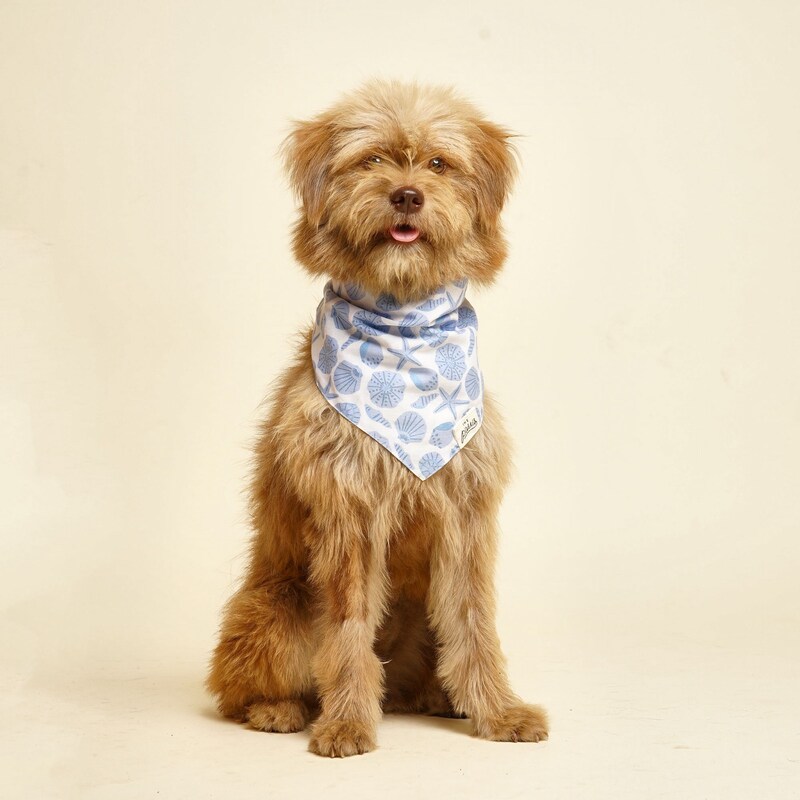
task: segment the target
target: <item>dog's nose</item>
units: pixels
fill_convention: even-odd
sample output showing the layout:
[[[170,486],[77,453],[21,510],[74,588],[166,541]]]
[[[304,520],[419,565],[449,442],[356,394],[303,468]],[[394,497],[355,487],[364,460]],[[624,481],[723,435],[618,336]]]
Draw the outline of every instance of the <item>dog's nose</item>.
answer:
[[[424,196],[422,192],[414,187],[406,186],[397,189],[390,195],[390,201],[396,210],[408,214],[415,213],[420,210],[424,202]]]

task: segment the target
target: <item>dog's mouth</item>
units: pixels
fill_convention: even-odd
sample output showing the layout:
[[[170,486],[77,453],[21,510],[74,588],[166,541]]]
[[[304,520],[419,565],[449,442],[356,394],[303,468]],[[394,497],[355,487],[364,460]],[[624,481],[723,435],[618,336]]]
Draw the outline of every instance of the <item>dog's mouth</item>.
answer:
[[[388,231],[390,238],[399,243],[411,243],[417,240],[421,236],[421,231],[417,228],[408,224],[402,224],[398,225],[392,225]]]

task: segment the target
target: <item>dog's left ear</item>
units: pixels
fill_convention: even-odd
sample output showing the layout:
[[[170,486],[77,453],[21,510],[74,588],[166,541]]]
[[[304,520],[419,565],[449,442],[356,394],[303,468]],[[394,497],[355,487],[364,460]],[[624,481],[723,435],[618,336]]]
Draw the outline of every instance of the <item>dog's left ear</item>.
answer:
[[[295,122],[292,130],[281,146],[285,167],[290,179],[292,187],[302,203],[306,215],[311,225],[318,226],[322,220],[327,182],[334,137],[334,126],[322,117],[314,120]]]
[[[481,119],[474,121],[478,131],[477,140],[477,158],[475,171],[478,187],[476,199],[479,220],[484,227],[492,229],[498,224],[499,217],[517,174],[516,152],[510,141],[513,136],[511,132],[491,122]]]

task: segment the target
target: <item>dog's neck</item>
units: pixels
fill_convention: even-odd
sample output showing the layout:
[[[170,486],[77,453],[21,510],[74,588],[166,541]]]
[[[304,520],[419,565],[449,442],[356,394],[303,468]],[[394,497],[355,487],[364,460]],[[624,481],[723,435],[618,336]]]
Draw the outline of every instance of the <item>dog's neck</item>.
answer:
[[[333,300],[337,297],[354,307],[381,317],[381,324],[394,328],[415,329],[425,326],[435,326],[441,323],[447,316],[461,307],[465,299],[467,288],[467,279],[463,278],[438,287],[428,296],[402,303],[390,291],[374,295],[357,284],[330,280],[325,288],[326,299]]]

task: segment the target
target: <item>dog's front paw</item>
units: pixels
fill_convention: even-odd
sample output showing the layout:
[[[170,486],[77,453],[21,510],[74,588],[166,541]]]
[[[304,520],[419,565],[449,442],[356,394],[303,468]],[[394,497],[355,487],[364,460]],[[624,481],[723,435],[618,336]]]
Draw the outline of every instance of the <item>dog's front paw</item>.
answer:
[[[548,739],[548,722],[546,712],[541,707],[521,703],[508,708],[498,716],[482,720],[476,720],[476,732],[478,736],[495,741],[530,742],[538,742]]]
[[[321,756],[334,757],[343,757],[371,752],[376,746],[375,727],[373,723],[354,720],[330,720],[320,719],[313,726],[309,750]]]

